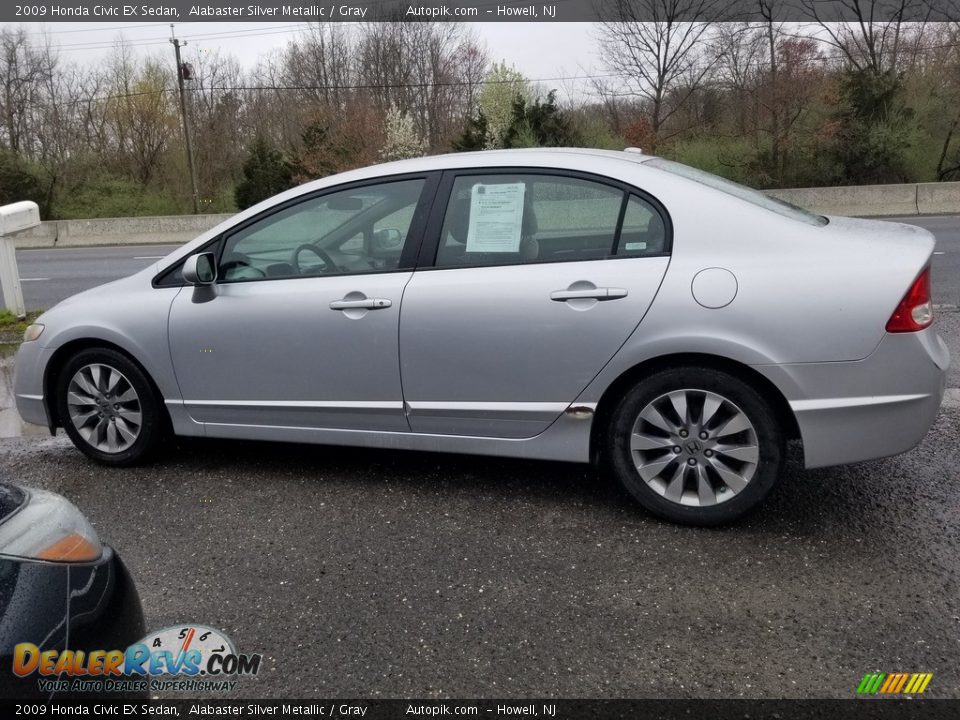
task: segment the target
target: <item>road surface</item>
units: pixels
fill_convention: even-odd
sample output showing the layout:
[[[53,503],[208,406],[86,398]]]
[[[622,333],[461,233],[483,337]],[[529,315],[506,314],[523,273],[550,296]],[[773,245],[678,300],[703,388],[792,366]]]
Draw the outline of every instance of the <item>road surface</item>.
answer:
[[[62,492],[88,516],[99,535],[122,555],[138,586],[149,630],[198,621],[228,633],[240,652],[264,654],[261,673],[238,688],[235,697],[285,698],[508,697],[851,698],[865,672],[931,672],[934,677],[923,698],[960,698],[960,484],[957,480],[960,398],[945,403],[941,417],[919,448],[897,457],[850,466],[804,471],[794,456],[778,487],[755,515],[724,529],[688,529],[659,521],[635,505],[612,481],[585,465],[379,450],[242,442],[184,441],[169,443],[156,464],[124,469],[98,467],[75,450],[62,433],[0,440],[0,473],[25,485]],[[960,354],[960,312],[942,311],[938,323],[954,354]],[[803,717],[845,717],[840,711]]]

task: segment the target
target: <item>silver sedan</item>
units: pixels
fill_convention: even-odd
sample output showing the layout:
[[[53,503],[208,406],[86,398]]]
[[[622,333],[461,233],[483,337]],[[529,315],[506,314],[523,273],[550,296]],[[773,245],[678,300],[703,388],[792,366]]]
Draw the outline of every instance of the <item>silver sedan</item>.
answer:
[[[634,152],[552,149],[484,152],[415,159],[353,171],[302,185],[236,215],[141,273],[72,297],[39,317],[17,355],[15,392],[24,419],[65,431],[80,450],[102,464],[129,465],[149,458],[167,434],[427,450],[602,463],[645,508],[677,522],[706,525],[730,521],[754,507],[775,487],[789,439],[801,439],[807,468],[849,463],[903,452],[917,445],[936,419],[950,354],[932,327],[929,268],[934,238],[911,226],[812,214],[686,166]]]

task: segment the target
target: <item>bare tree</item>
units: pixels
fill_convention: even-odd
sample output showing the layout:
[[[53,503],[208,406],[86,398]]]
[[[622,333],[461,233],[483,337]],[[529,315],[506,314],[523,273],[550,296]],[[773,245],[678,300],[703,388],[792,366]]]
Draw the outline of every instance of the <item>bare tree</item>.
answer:
[[[188,84],[194,141],[196,166],[198,173],[198,185],[201,190],[201,202],[205,204],[210,200],[210,191],[227,180],[238,181],[244,153],[238,143],[223,142],[223,138],[236,134],[241,124],[239,120],[244,111],[240,88],[243,84],[243,73],[236,59],[216,51],[201,51],[187,55],[193,66],[193,74]]]
[[[715,41],[720,58],[715,79],[719,85],[728,91],[728,97],[738,133],[745,136],[748,131],[748,117],[756,104],[753,97],[756,83],[757,67],[761,63],[764,50],[764,38],[763,25],[756,23],[732,22],[720,24],[716,32]]]
[[[704,43],[711,29],[706,19],[715,19],[722,5],[716,0],[611,0],[610,10],[615,20],[601,23],[601,38],[600,55],[605,65],[612,71],[623,76],[623,88],[617,94],[642,98],[649,107],[652,150],[664,138],[664,125],[698,87],[711,68],[711,64],[704,52]],[[668,92],[683,79],[685,91],[672,98],[672,103],[667,103]]]
[[[0,28],[0,113],[7,147],[16,154],[31,156],[36,148],[32,147],[30,134],[34,124],[34,113],[42,104],[43,89],[50,80],[56,69],[56,55],[47,49],[33,46],[24,28],[7,27]]]
[[[832,17],[825,18],[820,4],[815,0],[802,0],[803,7],[819,28],[821,40],[838,51],[849,65],[855,69],[877,75],[896,69],[906,54],[912,60],[918,51],[927,19],[931,16],[932,10],[926,0],[835,0],[843,14],[853,19],[843,22],[835,22]],[[771,0],[761,0],[761,3],[771,3]]]
[[[243,91],[243,105],[246,111],[241,121],[245,131],[242,136],[249,141],[259,137],[269,140],[271,145],[283,149],[288,155],[294,155],[299,150],[304,119],[308,113],[308,103],[302,103],[297,93],[286,89],[290,82],[287,65],[287,53],[272,53],[261,58],[245,79],[247,89]]]
[[[120,46],[115,54],[110,69],[110,76],[113,84],[112,93],[106,100],[107,119],[118,148],[129,161],[131,175],[143,185],[147,185],[156,173],[161,155],[177,135],[177,114],[170,85],[172,74],[160,60],[148,59],[140,63],[128,51],[127,46]]]
[[[357,81],[355,50],[356,41],[354,30],[349,26],[337,23],[312,23],[306,32],[288,46],[284,62],[284,80],[291,86],[298,88],[294,93],[303,101],[313,105],[332,108],[343,107],[352,91],[349,87]]]
[[[383,117],[392,105],[412,117],[419,135],[427,140],[432,148],[444,143],[459,129],[472,110],[471,105],[486,69],[485,52],[477,42],[473,31],[458,23],[419,23],[392,22],[367,24],[358,44],[359,82],[366,87],[373,105]]]
[[[930,64],[929,71],[942,80],[938,90],[946,100],[945,105],[953,109],[944,134],[944,138],[938,157],[936,168],[936,176],[939,181],[953,180],[960,176],[960,146],[954,146],[954,141],[960,129],[960,19],[943,24],[935,36],[938,53]]]

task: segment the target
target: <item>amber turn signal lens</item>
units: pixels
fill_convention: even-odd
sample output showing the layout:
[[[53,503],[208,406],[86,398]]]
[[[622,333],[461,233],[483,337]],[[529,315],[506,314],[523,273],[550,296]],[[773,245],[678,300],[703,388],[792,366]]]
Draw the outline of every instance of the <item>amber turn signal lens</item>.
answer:
[[[77,562],[97,560],[102,550],[81,535],[73,533],[64,537],[37,553],[36,557],[39,559],[58,562]]]

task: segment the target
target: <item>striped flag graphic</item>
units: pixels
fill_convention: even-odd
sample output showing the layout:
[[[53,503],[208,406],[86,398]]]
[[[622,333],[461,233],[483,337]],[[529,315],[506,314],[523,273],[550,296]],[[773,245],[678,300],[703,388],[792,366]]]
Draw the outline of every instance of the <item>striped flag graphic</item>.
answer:
[[[857,688],[857,694],[865,695],[884,694],[923,694],[933,677],[932,673],[866,673]]]

